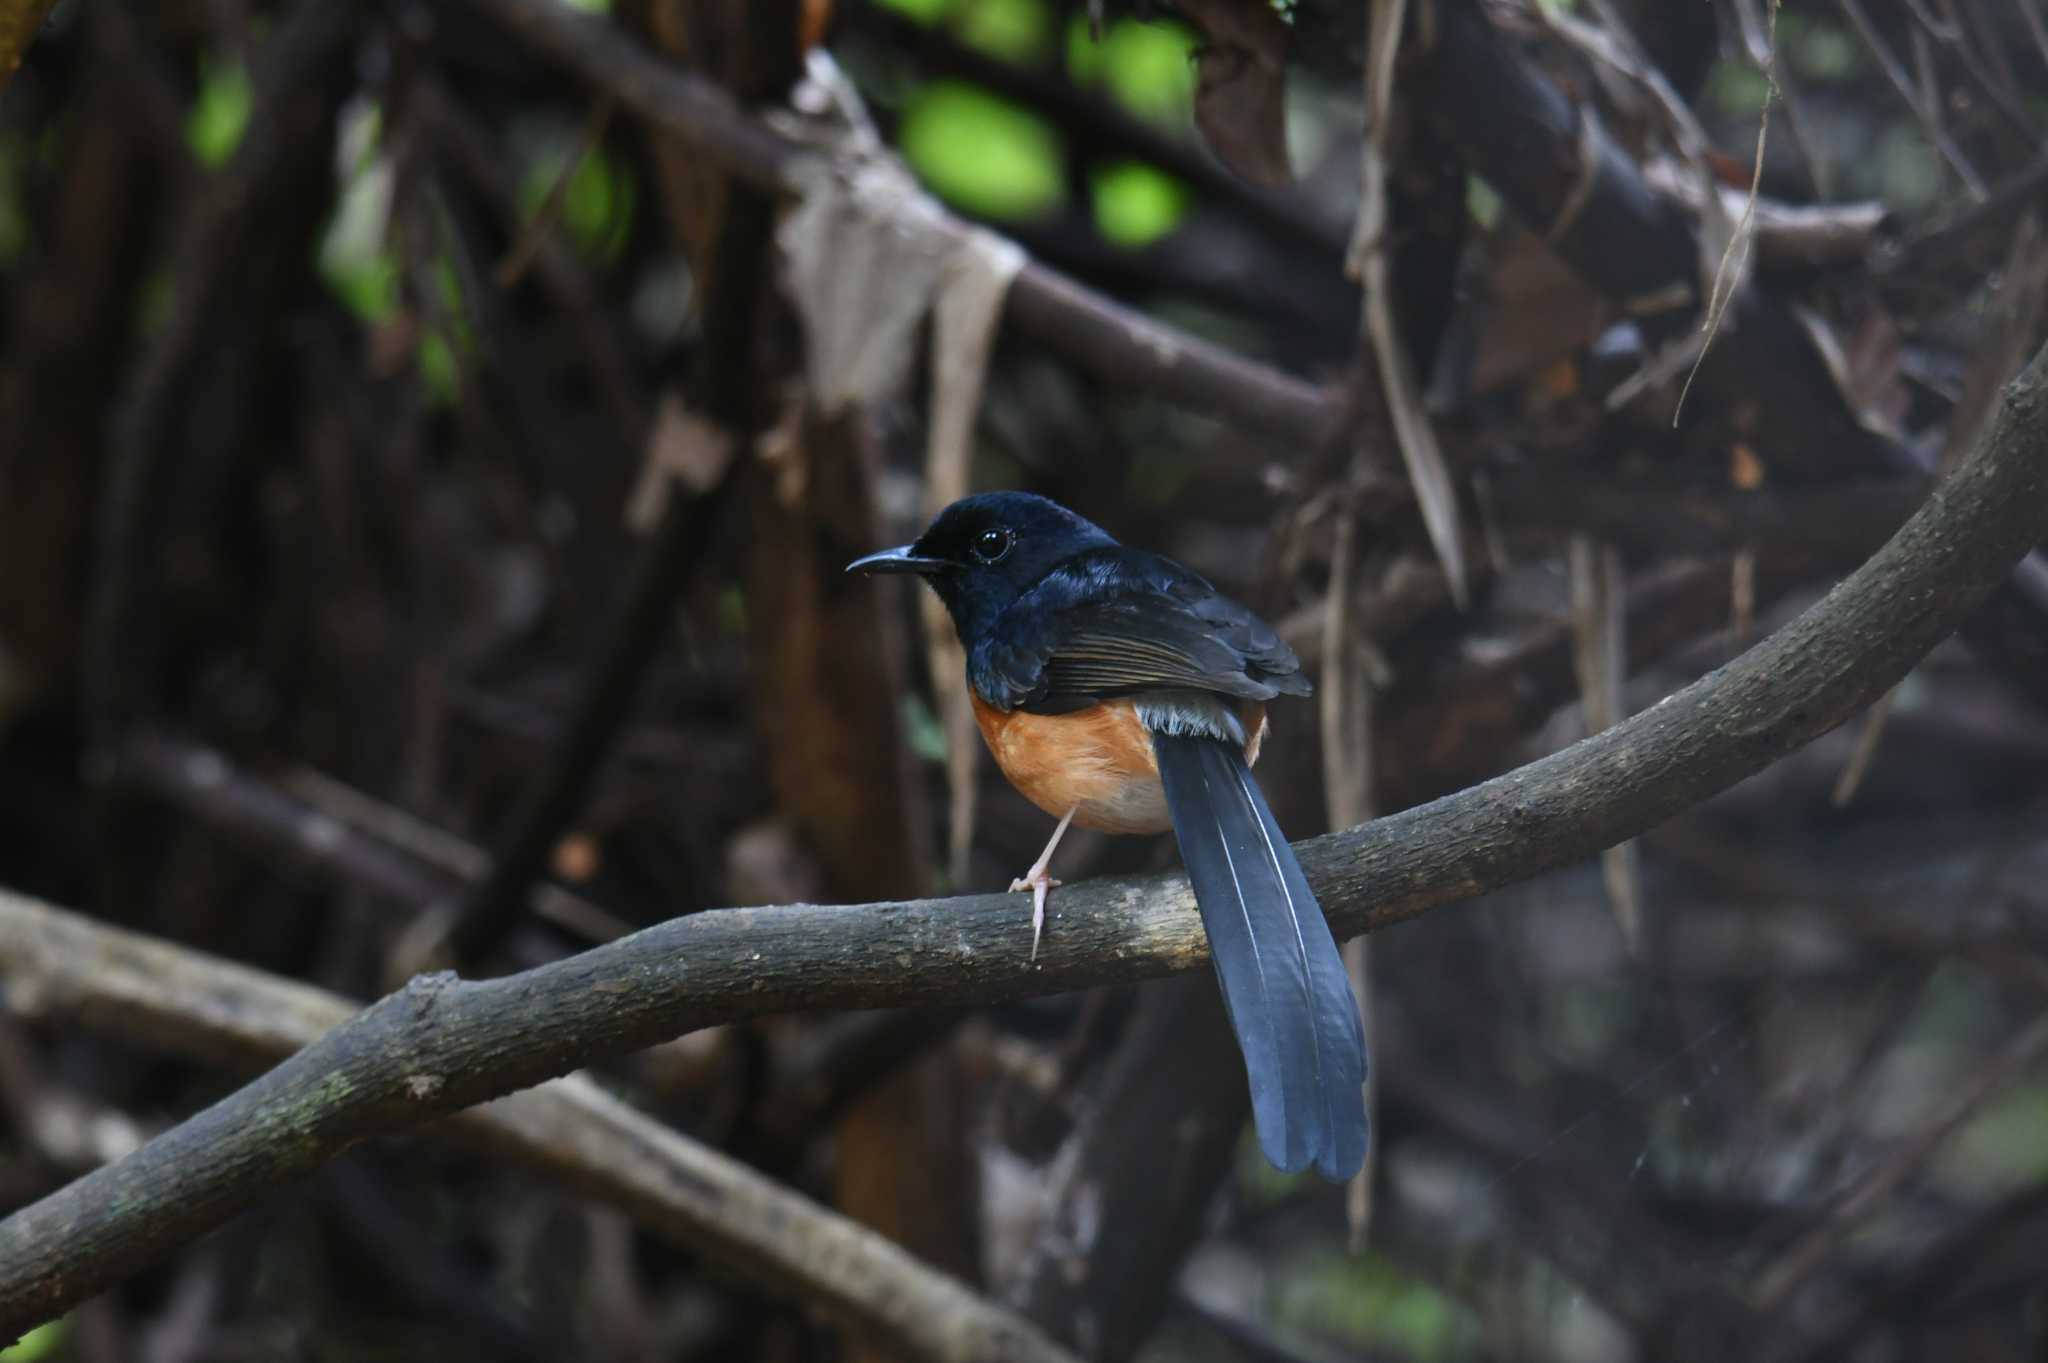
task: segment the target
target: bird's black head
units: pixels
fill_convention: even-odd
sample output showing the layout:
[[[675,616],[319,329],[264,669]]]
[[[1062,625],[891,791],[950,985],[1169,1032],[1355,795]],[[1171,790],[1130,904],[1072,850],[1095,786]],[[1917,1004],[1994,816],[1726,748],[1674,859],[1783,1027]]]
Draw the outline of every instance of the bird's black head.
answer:
[[[971,643],[1016,599],[1056,566],[1084,550],[1115,545],[1113,538],[1092,523],[1046,498],[1021,492],[994,492],[967,497],[944,509],[914,544],[869,555],[849,565],[849,572],[914,572],[924,577],[946,605],[962,640]]]

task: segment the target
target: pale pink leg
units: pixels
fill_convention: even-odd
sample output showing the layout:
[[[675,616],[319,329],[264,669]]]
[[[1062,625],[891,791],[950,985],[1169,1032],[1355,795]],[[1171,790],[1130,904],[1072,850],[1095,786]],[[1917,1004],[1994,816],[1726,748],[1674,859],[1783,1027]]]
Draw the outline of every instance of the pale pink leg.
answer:
[[[1009,888],[1012,893],[1029,889],[1033,895],[1033,940],[1031,958],[1035,962],[1043,925],[1046,899],[1049,889],[1062,883],[1047,874],[1051,857],[1077,811],[1071,808],[1059,822],[1043,851],[1024,876],[1013,881]]]

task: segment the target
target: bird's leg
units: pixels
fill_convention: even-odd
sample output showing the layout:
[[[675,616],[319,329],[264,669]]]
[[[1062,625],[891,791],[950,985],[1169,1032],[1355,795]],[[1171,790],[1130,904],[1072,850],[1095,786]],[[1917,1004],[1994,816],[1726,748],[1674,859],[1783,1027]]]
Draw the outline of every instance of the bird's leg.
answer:
[[[1047,874],[1051,857],[1077,811],[1071,808],[1060,820],[1045,848],[1024,876],[1013,881],[1009,888],[1012,893],[1029,889],[1033,895],[1033,940],[1031,958],[1035,962],[1042,932],[1046,900],[1049,889],[1062,883]]]

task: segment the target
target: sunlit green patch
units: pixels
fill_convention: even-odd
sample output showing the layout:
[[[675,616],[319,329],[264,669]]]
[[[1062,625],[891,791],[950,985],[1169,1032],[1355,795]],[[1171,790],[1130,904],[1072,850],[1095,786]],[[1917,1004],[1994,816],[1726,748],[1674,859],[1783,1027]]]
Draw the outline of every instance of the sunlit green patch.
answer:
[[[253,92],[248,72],[240,62],[225,61],[201,54],[198,96],[188,117],[185,132],[188,145],[202,165],[216,168],[233,154],[247,130],[253,102]]]
[[[1763,73],[1745,60],[1726,60],[1714,63],[1707,82],[1706,97],[1715,108],[1730,116],[1753,115],[1758,113],[1769,90],[1769,82]]]
[[[1501,218],[1503,203],[1498,191],[1485,179],[1475,174],[1468,174],[1466,178],[1466,206],[1471,219],[1484,230],[1491,231],[1498,226]]]
[[[562,0],[560,1],[571,8],[598,15],[609,15],[611,11],[611,0]]]
[[[600,148],[583,157],[569,174],[561,205],[562,221],[581,253],[603,264],[618,259],[629,239],[636,205],[636,188],[630,172],[614,157]],[[560,154],[540,157],[529,169],[521,184],[522,211],[529,221],[538,213],[566,168],[566,150]]]
[[[921,696],[911,692],[903,698],[901,710],[906,742],[915,756],[928,763],[943,764],[947,756],[947,744],[944,730],[934,712]]]
[[[1145,163],[1121,162],[1097,168],[1091,175],[1091,197],[1096,226],[1104,238],[1117,245],[1132,248],[1145,246],[1171,232],[1184,217],[1188,204],[1188,192],[1179,180]]]
[[[459,373],[454,351],[446,337],[436,331],[422,335],[417,352],[419,374],[430,406],[449,407],[455,403],[459,390]]]
[[[1109,59],[1103,43],[1097,39],[1085,14],[1076,14],[1068,22],[1065,41],[1065,59],[1067,75],[1073,83],[1085,86],[1099,84],[1104,78]]]
[[[1391,1346],[1407,1356],[1425,1360],[1445,1358],[1462,1332],[1459,1309],[1443,1294],[1422,1281],[1399,1272],[1384,1256],[1369,1253],[1361,1256],[1332,1255],[1318,1258],[1282,1282],[1275,1313],[1284,1324],[1310,1330],[1316,1335],[1351,1340],[1362,1346]]]
[[[382,110],[372,102],[354,106],[344,113],[338,137],[347,169],[332,216],[322,237],[316,266],[323,281],[354,315],[373,326],[390,320],[399,311],[398,265],[386,239],[395,177],[390,164],[379,155]]]
[[[1989,1101],[1959,1133],[1939,1163],[1947,1179],[1975,1191],[1992,1192],[2048,1181],[2048,1084],[2036,1083],[2020,1086]]]
[[[1844,80],[1854,73],[1861,59],[1858,43],[1848,31],[1833,24],[1814,23],[1795,35],[1786,30],[1792,16],[1780,18],[1780,50],[1789,54],[1795,67],[1804,74],[1819,80],[1832,82]]]
[[[55,1356],[67,1335],[67,1319],[46,1322],[30,1330],[12,1345],[0,1350],[0,1363],[37,1363]]]
[[[964,43],[1001,59],[1020,64],[1036,62],[1050,49],[1053,35],[1052,18],[1044,0],[975,0],[957,15],[954,30]]]
[[[1106,32],[1103,39],[1104,73],[1110,92],[1130,110],[1142,116],[1166,122],[1180,122],[1189,118],[1196,82],[1194,66],[1195,37],[1191,30],[1177,23],[1121,20]]]
[[[908,162],[937,194],[966,211],[997,219],[1020,219],[1044,214],[1057,206],[1064,196],[1064,158],[1059,138],[1049,125],[1030,113],[973,85],[939,81],[915,91],[906,106],[898,137]]]

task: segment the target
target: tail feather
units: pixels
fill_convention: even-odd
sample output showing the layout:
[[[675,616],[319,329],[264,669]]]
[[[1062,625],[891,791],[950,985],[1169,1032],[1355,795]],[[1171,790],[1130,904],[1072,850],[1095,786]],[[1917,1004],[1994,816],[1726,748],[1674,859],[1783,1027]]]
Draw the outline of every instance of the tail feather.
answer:
[[[1155,733],[1153,740],[1173,825],[1209,939],[1228,1013],[1244,1054],[1256,1126],[1266,1158],[1286,1173],[1313,1165],[1331,1181],[1347,1179],[1362,1165],[1368,1137],[1363,1097],[1366,1058],[1362,1025],[1340,954],[1298,863],[1236,748],[1214,738]]]

